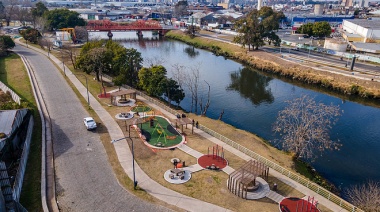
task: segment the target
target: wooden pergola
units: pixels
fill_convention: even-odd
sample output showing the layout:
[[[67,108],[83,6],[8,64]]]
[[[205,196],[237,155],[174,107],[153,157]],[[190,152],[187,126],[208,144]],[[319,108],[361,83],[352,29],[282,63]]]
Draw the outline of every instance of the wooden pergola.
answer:
[[[194,129],[193,121],[192,119],[185,117],[183,118],[178,118],[174,120],[174,122],[177,129],[177,126],[181,126],[181,130],[183,134],[183,127],[185,124],[187,130],[187,125],[190,124],[191,124],[192,128],[192,134],[193,132],[193,127]]]
[[[256,185],[256,178],[260,176],[263,176],[267,181],[269,172],[269,167],[262,163],[254,160],[250,160],[245,164],[238,169],[233,172],[229,175],[228,188],[231,192],[238,196],[244,198],[242,199],[247,199],[247,195],[248,189],[250,184]]]
[[[121,99],[126,99],[128,94],[129,96],[129,98],[136,100],[136,91],[131,89],[126,89],[128,90],[122,90],[115,92],[114,92],[110,94],[111,96],[111,104],[116,105],[117,105],[116,98],[119,96],[121,96]]]

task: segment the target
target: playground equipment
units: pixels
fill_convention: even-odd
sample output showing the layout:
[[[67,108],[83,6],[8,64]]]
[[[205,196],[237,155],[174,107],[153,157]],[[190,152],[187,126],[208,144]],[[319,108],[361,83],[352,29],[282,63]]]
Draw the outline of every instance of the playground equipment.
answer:
[[[157,123],[154,130],[153,131],[152,136],[156,131],[159,135],[159,136],[157,140],[158,142],[162,136],[164,139],[164,144],[166,144],[167,140],[167,135],[165,131],[159,123]]]
[[[321,211],[317,208],[318,202],[312,197],[308,196],[308,199],[302,199],[294,197],[291,197],[285,198],[279,203],[280,211],[285,212],[319,212]]]
[[[208,147],[208,157],[213,157],[211,158],[218,160],[216,161],[221,160],[225,161],[224,155],[224,151],[223,147],[221,147],[218,145],[212,147],[212,154],[210,154],[210,147]]]

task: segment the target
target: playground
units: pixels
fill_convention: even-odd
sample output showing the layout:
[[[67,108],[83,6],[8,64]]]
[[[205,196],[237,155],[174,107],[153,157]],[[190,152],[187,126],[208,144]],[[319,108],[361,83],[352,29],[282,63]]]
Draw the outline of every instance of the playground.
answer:
[[[142,118],[145,119],[145,122],[139,125],[142,134],[149,145],[156,147],[170,147],[175,146],[179,144],[183,141],[183,138],[177,130],[173,128],[173,127],[166,118],[159,116],[147,116]]]

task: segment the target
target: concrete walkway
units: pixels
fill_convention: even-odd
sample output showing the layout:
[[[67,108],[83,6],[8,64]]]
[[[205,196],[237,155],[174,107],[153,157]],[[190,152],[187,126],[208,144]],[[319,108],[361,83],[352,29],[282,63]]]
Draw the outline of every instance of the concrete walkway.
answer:
[[[186,196],[174,191],[170,190],[154,181],[147,175],[143,171],[136,163],[136,178],[139,183],[138,185],[153,196],[168,203],[189,211],[230,211],[221,207]],[[280,180],[306,195],[314,197],[321,204],[333,211],[347,211],[304,186],[281,174],[271,169],[270,170],[271,174]],[[111,139],[111,140],[123,138],[124,134],[114,119],[100,104],[91,94],[90,98],[91,106],[105,125],[107,126]],[[132,179],[133,175],[132,168],[132,155],[126,140],[122,140],[114,143],[114,146],[121,165],[128,176]],[[234,154],[247,161],[252,159],[252,158],[199,129],[194,129],[194,132],[222,147],[226,150]],[[87,94],[85,86],[71,73],[66,66],[66,74],[69,79],[74,85],[85,99],[87,98]],[[151,103],[139,95],[138,99],[143,101],[151,107],[161,111],[165,116],[175,120],[175,115],[168,112],[158,106]],[[51,55],[50,58],[58,65],[62,64],[58,59]],[[36,50],[41,52],[46,55],[46,53],[41,50],[37,49]],[[191,152],[190,147],[187,152]]]
[[[306,187],[291,179],[272,169],[270,169],[270,174],[283,182],[299,191],[307,196],[315,197],[318,202],[331,210],[335,212],[346,211],[346,210],[313,191]],[[247,155],[231,146],[212,136],[197,128],[194,128],[194,132],[209,140],[218,145],[224,148],[224,150],[228,151],[243,159],[247,161],[254,159]],[[163,109],[158,106],[151,103],[142,97],[138,96],[139,100],[143,101],[151,107],[161,111],[164,115],[172,119],[176,119],[175,115],[174,115]],[[278,200],[282,197],[274,197],[270,196],[269,198],[274,198],[274,202]],[[186,148],[189,153],[195,150],[189,148]]]
[[[217,211],[230,211],[230,210],[193,198],[184,195],[167,188],[154,181],[135,163],[136,180],[138,181],[138,186],[145,190],[148,193],[156,198],[161,200],[169,204],[174,205],[187,211],[208,211],[212,212]],[[93,95],[90,95],[91,108],[95,111],[106,127],[107,125],[108,132],[112,140],[116,140],[125,137],[121,129],[115,120],[101,105]],[[133,180],[132,155],[127,140],[122,140],[114,143],[115,150],[119,161],[125,172]],[[69,69],[68,67],[65,67],[65,74],[77,89],[84,99],[87,99],[87,92],[86,88]],[[62,66],[61,61],[52,55],[50,55],[50,59],[59,66]],[[37,48],[30,46],[28,47],[47,56],[47,53]]]

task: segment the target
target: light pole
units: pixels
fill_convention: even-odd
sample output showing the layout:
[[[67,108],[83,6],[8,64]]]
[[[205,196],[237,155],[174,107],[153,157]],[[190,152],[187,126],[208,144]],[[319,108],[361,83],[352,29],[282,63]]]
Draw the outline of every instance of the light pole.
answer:
[[[310,54],[312,43],[312,38],[310,41],[309,49],[308,58],[310,58]]]
[[[80,75],[85,77],[86,81],[86,85],[87,95],[88,107],[90,108],[89,92],[88,87],[88,80],[86,75],[82,74],[73,74],[76,75]]]
[[[65,68],[63,56],[62,49],[60,50],[61,54],[61,58],[63,67],[64,74],[66,77]]]
[[[134,144],[133,139],[132,139],[129,137],[124,137],[119,139],[113,140],[112,139],[111,143],[114,143],[121,140],[129,138],[132,142],[132,156],[133,162],[132,160],[133,170],[133,178],[134,190],[136,190],[137,184],[137,182],[135,176],[135,166],[134,151]]]

